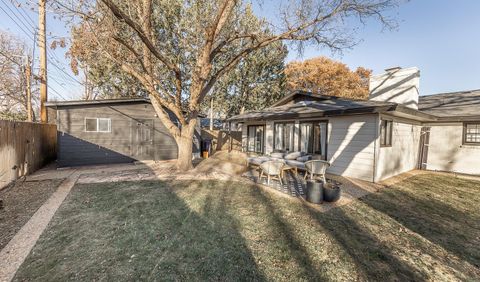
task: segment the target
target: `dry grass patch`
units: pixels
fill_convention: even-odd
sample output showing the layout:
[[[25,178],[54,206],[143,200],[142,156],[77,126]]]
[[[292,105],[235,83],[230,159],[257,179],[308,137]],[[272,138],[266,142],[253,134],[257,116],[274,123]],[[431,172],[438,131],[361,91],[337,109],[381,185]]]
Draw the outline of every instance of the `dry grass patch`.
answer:
[[[310,280],[480,280],[479,258],[480,248],[479,182],[460,180],[442,176],[422,175],[344,206],[322,213],[306,206],[299,199],[282,197],[252,185],[229,181],[154,181],[84,184],[75,187],[17,274],[15,280],[155,280],[266,280],[287,281]]]
[[[0,211],[0,250],[4,248],[13,237],[32,216],[38,209],[56,190],[63,179],[54,179],[56,180],[26,181],[18,180],[8,187],[0,190],[0,198],[3,207]]]

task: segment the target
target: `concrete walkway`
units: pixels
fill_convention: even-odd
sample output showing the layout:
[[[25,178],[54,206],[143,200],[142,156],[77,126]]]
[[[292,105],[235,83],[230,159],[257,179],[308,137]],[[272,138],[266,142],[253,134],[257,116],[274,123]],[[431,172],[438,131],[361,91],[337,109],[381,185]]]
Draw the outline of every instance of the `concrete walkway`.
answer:
[[[79,176],[78,172],[74,170],[70,174],[59,186],[56,192],[54,192],[51,196],[35,213],[30,219],[3,249],[0,253],[0,281],[10,281],[14,276],[16,272],[25,259],[52,218],[55,213],[74,185]]]
[[[175,161],[163,161],[161,162],[152,162],[133,164],[101,165],[58,170],[53,166],[48,166],[27,177],[25,181],[34,181],[50,179],[65,179],[50,197],[34,214],[29,220],[0,252],[0,282],[12,280],[16,272],[22,264],[51,220],[58,209],[76,183],[92,183],[125,181],[160,180],[225,179],[223,180],[232,179],[231,175],[213,172],[191,173],[179,173],[175,171]]]
[[[121,171],[139,170],[151,170],[147,165],[143,164],[138,165],[126,164],[122,165],[85,167],[74,169],[57,170],[51,167],[43,169],[27,177],[27,181],[32,181],[46,179],[65,179],[50,197],[34,214],[29,220],[0,252],[0,282],[11,281],[15,274],[30,252],[54,215],[77,181],[82,175],[99,174],[104,174]]]

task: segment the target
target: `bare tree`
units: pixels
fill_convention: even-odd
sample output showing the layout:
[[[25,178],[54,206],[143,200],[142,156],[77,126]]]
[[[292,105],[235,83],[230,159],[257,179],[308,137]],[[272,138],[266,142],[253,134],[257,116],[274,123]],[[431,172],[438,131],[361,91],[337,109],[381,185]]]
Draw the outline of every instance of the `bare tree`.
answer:
[[[281,2],[278,20],[271,22],[254,15],[249,5],[240,0],[201,1],[197,0],[144,0],[122,1],[108,0],[72,2],[58,0],[55,5],[65,13],[74,13],[81,16],[81,22],[76,28],[88,29],[96,54],[100,53],[114,62],[125,72],[136,78],[146,90],[158,115],[175,139],[179,149],[177,167],[183,171],[192,168],[192,141],[201,103],[220,78],[232,70],[244,58],[250,54],[275,42],[286,40],[296,42],[300,49],[306,44],[313,44],[333,50],[341,50],[352,46],[354,42],[352,35],[352,19],[356,18],[361,22],[368,18],[375,18],[388,27],[392,23],[384,15],[384,11],[397,5],[395,0],[294,0]],[[175,114],[179,119],[178,126],[170,120],[168,112]]]
[[[28,49],[25,43],[7,32],[0,31],[0,117],[5,119],[26,120],[28,116],[33,118],[33,108],[29,106],[29,102],[34,104],[37,102],[36,95],[29,96],[28,85],[35,95],[36,92],[35,83],[28,84],[27,75],[31,75],[29,68],[30,61],[28,55]]]

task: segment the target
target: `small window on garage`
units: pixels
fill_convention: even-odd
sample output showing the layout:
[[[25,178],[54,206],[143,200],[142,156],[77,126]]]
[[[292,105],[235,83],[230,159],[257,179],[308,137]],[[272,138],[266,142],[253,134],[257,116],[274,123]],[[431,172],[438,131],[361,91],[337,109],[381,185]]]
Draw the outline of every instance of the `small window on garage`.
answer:
[[[110,132],[111,130],[111,119],[107,118],[85,118],[85,131],[88,132]]]
[[[111,120],[108,118],[98,118],[98,131],[101,132],[110,132]]]
[[[393,121],[389,120],[386,120],[382,119],[381,121],[380,134],[380,146],[383,147],[388,147],[392,146],[392,135]]]
[[[467,144],[480,145],[480,122],[476,122],[478,123],[465,123],[464,126],[464,143]]]
[[[85,121],[85,131],[88,132],[97,132],[97,119],[95,118],[86,118]]]

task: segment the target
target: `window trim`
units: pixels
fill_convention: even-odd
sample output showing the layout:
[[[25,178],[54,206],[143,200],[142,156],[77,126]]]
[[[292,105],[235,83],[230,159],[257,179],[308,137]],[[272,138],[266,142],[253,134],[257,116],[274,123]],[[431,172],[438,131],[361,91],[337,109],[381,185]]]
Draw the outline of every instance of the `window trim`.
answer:
[[[297,147],[298,151],[300,151],[301,145],[301,140],[302,134],[301,125],[307,123],[308,123],[312,124],[311,133],[312,137],[314,133],[314,128],[313,124],[316,123],[325,123],[326,127],[326,134],[325,138],[326,142],[325,147],[325,155],[323,159],[323,160],[327,160],[328,156],[328,138],[329,138],[328,134],[328,130],[329,120],[321,119],[317,120],[313,119],[315,120],[303,120],[299,121],[298,126],[298,142]],[[310,155],[315,156],[321,156],[313,153]]]
[[[380,118],[380,128],[379,135],[380,141],[379,139],[380,146],[381,148],[385,148],[392,147],[393,141],[393,120],[391,119]],[[381,142],[382,136],[382,132],[383,124],[382,126],[383,121],[386,121],[385,134],[385,141],[387,140],[386,131],[387,128],[389,123],[391,124],[389,140],[390,140],[390,143],[388,144],[382,144],[382,140]]]
[[[246,151],[248,152],[255,153],[259,153],[264,154],[265,152],[265,145],[266,139],[265,141],[266,133],[266,128],[265,124],[249,124],[251,125],[247,125],[247,142]],[[249,149],[250,138],[249,137],[249,128],[251,127],[263,127],[263,137],[262,135],[263,142],[261,150],[261,152],[251,151]]]
[[[107,118],[89,117],[85,117],[84,120],[84,132],[93,133],[110,133],[111,131],[111,118]],[[96,120],[96,131],[91,131],[87,130],[87,125],[86,123],[87,119]],[[100,120],[107,120],[108,122],[108,131],[100,131],[99,128],[99,124]]]
[[[281,124],[285,126],[286,125],[290,124],[293,125],[293,132],[292,132],[295,138],[295,121],[283,121],[281,122],[274,122],[273,127],[273,150],[277,150],[275,149],[276,145],[276,138],[275,138],[277,133],[276,126],[277,124]],[[288,152],[292,152],[295,151],[295,148],[293,148]],[[284,149],[282,149],[282,151],[287,151]],[[293,146],[295,146],[295,142],[292,143],[294,143]]]
[[[466,141],[467,129],[467,125],[472,124],[480,126],[480,121],[476,122],[475,121],[471,122],[463,122],[462,139],[462,145],[469,145],[476,146],[480,146],[480,142],[468,142]],[[479,134],[480,136],[480,133],[478,133]]]

